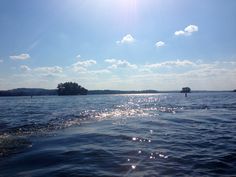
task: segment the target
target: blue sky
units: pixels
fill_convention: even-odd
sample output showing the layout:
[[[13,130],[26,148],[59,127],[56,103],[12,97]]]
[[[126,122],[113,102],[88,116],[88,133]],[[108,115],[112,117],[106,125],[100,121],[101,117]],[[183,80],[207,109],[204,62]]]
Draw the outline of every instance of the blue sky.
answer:
[[[0,0],[0,89],[9,89],[19,87],[32,87],[55,88],[59,82],[74,81],[89,89],[110,89],[133,90],[151,89],[162,90],[177,90],[189,85],[192,89],[202,90],[230,90],[236,88],[235,78],[236,74],[236,39],[235,35],[236,29],[236,0],[206,0],[202,1],[180,0],[71,0],[42,0],[38,1],[24,0]]]

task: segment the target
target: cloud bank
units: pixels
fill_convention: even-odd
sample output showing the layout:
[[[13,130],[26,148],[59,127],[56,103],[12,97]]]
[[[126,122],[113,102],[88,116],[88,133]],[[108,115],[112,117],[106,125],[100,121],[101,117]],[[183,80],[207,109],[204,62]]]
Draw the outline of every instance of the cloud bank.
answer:
[[[112,69],[123,68],[129,68],[133,69],[137,68],[137,65],[129,63],[127,60],[111,59],[106,59],[105,62],[111,64],[108,68]]]
[[[6,78],[5,77],[3,88],[8,88],[13,82],[15,87],[26,86],[31,87],[35,87],[40,84],[47,88],[55,88],[59,82],[68,81],[74,81],[79,83],[89,89],[120,89],[124,90],[141,89],[172,90],[180,89],[184,86],[189,86],[194,90],[198,89],[209,90],[216,90],[235,89],[236,87],[235,79],[236,71],[236,61],[217,61],[208,63],[198,60],[190,60],[182,59],[170,60],[145,64],[137,64],[131,63],[126,60],[115,59],[113,58],[104,60],[104,62],[109,65],[95,65],[98,63],[94,60],[87,60],[79,61],[67,67],[55,66],[48,66],[32,68],[26,65],[21,65],[17,73]]]

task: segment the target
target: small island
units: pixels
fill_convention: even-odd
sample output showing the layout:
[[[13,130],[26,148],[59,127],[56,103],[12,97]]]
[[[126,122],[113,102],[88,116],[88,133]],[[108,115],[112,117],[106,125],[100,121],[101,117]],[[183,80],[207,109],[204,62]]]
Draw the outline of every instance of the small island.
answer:
[[[192,90],[188,87],[183,87],[181,91],[181,93],[190,93],[191,91]]]
[[[74,82],[64,82],[66,83],[62,83],[58,84],[57,89],[58,89],[57,92],[59,96],[66,95],[87,95],[88,90]]]
[[[192,90],[188,87],[183,87],[181,91],[181,93],[185,93],[185,97],[187,97],[187,93],[190,93],[191,91]]]

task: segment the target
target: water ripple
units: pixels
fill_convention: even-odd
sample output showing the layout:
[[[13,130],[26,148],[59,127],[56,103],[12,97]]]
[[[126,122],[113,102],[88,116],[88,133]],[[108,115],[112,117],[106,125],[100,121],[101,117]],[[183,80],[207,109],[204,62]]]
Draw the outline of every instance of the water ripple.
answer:
[[[31,99],[23,97],[0,98],[0,176],[129,176],[234,176],[236,172],[236,133],[235,129],[236,125],[235,117],[236,113],[235,93],[215,93],[207,94],[201,93],[191,94],[186,98],[181,94],[172,94],[136,95],[111,95],[67,97],[37,97]]]

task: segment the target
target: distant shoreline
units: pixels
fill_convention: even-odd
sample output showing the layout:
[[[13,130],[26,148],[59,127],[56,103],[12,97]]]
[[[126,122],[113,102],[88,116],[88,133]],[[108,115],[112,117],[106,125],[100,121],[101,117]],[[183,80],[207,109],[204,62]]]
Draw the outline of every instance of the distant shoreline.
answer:
[[[33,88],[16,88],[18,89],[6,90],[0,90],[0,95],[1,97],[6,96],[43,96],[58,95],[56,89],[51,89]],[[87,94],[89,95],[93,95],[112,94],[145,94],[164,93],[180,93],[181,91],[182,90],[166,91],[148,90],[142,90],[138,91],[132,90],[128,91],[122,90],[89,90]],[[220,91],[202,90],[193,90],[192,93],[214,92],[235,92],[235,90],[224,90]]]

